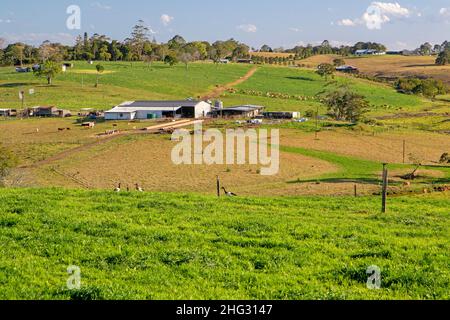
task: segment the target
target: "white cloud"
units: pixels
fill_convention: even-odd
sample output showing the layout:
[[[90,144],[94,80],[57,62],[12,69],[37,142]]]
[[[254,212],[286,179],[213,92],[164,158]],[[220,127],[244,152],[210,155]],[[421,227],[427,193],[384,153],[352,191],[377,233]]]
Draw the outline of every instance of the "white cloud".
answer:
[[[368,29],[374,30],[375,29],[381,29],[382,25],[389,22],[394,18],[406,18],[410,16],[411,12],[409,9],[403,7],[398,3],[372,2],[364,14],[362,19],[366,25]]]
[[[398,3],[383,2],[373,1],[369,6],[366,11],[361,18],[353,19],[342,19],[336,23],[340,26],[353,27],[359,25],[365,25],[368,29],[372,30],[381,29],[383,25],[395,19],[407,18],[411,16],[412,12],[410,9],[403,7]],[[422,16],[419,12],[417,16]]]
[[[439,14],[445,17],[450,16],[450,8],[441,8],[439,12]]]
[[[167,14],[163,14],[160,19],[162,23],[164,26],[168,26],[174,19],[175,18]]]
[[[250,33],[254,33],[258,30],[256,26],[252,24],[242,24],[244,25],[240,25],[236,28],[238,29],[245,32]]]
[[[147,29],[149,29],[149,33],[153,35],[158,34],[158,32],[154,30],[150,27]]]
[[[410,14],[410,10],[401,6],[399,3],[392,3],[376,2],[372,2],[371,6],[376,7],[374,8],[379,8],[382,14],[397,17],[408,17]]]
[[[292,27],[288,29],[290,30],[289,31],[295,32],[299,32],[302,30],[300,28]]]
[[[335,47],[348,46],[352,46],[353,44],[353,43],[345,41],[333,40],[328,41],[330,42],[331,46]]]
[[[340,26],[342,26],[353,27],[357,25],[357,23],[356,22],[350,19],[343,19],[339,21],[336,23]]]
[[[98,2],[95,2],[91,3],[91,7],[93,7],[104,10],[111,10],[112,8],[111,6],[103,4],[97,1]]]
[[[12,21],[13,20],[7,19],[0,19],[0,23],[11,23]]]

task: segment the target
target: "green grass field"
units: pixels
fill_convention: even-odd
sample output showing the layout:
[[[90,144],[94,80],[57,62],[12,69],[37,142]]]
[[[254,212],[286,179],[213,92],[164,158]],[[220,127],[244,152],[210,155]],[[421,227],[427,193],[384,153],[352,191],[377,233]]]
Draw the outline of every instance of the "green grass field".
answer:
[[[0,108],[20,108],[21,104],[18,98],[18,91],[35,88],[35,95],[26,95],[26,106],[43,105],[55,105],[62,108],[77,110],[84,108],[108,109],[124,101],[147,99],[182,99],[201,96],[209,92],[218,84],[223,85],[234,81],[245,75],[252,66],[239,64],[219,65],[204,63],[192,63],[187,71],[183,64],[171,67],[157,62],[150,67],[143,63],[103,62],[105,73],[100,76],[100,88],[94,88],[96,78],[95,65],[90,65],[85,62],[75,62],[74,68],[63,74],[57,75],[53,86],[47,86],[45,79],[38,79],[32,74],[16,73],[13,67],[0,68]],[[363,80],[337,75],[334,80],[327,81],[310,70],[281,67],[263,66],[247,81],[237,86],[236,90],[250,90],[288,94],[306,97],[305,101],[290,99],[276,99],[239,93],[225,93],[222,97],[226,105],[245,104],[258,104],[267,106],[269,110],[280,110],[303,111],[320,106],[320,102],[314,98],[320,92],[345,84],[357,92],[365,96],[372,105],[372,113],[382,114],[403,111],[414,111],[431,105],[431,103],[416,96],[400,94],[388,86]]]
[[[221,181],[241,197],[218,199],[210,194],[215,191],[216,168],[187,168],[176,175],[169,161],[170,147],[169,135],[149,136],[132,132],[151,123],[100,123],[92,130],[83,130],[74,119],[0,119],[0,139],[19,156],[20,165],[31,166],[37,163],[36,168],[19,168],[17,174],[24,174],[23,188],[0,188],[0,299],[383,299],[450,299],[450,200],[447,193],[420,194],[450,182],[450,167],[436,164],[442,153],[448,151],[448,95],[432,102],[416,96],[399,94],[389,86],[345,76],[326,81],[309,69],[261,66],[253,76],[222,96],[225,105],[252,104],[267,106],[269,110],[303,111],[319,108],[322,115],[326,110],[315,97],[319,92],[344,84],[367,97],[373,108],[368,116],[376,120],[373,124],[352,125],[328,120],[319,122],[319,139],[314,141],[315,121],[303,123],[268,121],[261,127],[282,129],[281,149],[287,173],[278,180],[263,181],[251,170],[243,172],[220,168]],[[17,74],[12,67],[0,68],[0,108],[21,108],[17,92],[34,88],[35,95],[26,94],[25,106],[52,105],[76,111],[82,108],[107,109],[124,101],[146,99],[181,99],[206,95],[219,86],[241,79],[253,66],[192,63],[187,71],[183,65],[172,67],[157,63],[150,68],[142,63],[104,63],[106,71],[100,78],[100,88],[95,88],[95,65],[76,61],[74,69],[57,77],[52,87],[31,74]],[[168,184],[175,188],[166,193],[114,193],[92,187],[110,189],[119,180],[127,184],[146,178],[149,191],[161,191]],[[381,214],[379,192],[381,162],[390,162],[388,214]],[[424,163],[418,178],[408,186],[399,176],[411,172],[414,167],[410,159],[401,165],[401,143],[405,138],[408,153]],[[74,291],[66,289],[67,269],[71,264],[81,268],[82,288]],[[367,268],[373,264],[381,268],[382,283],[380,291],[367,289]],[[113,128],[130,134],[100,143],[97,134]],[[241,126],[233,120],[208,121],[205,127],[225,129]],[[250,91],[303,96],[303,100],[250,95]],[[63,187],[77,186],[76,179],[93,183],[78,187],[91,190],[70,190]],[[204,176],[209,189],[210,178],[206,174],[211,174],[211,189],[198,190]],[[353,193],[354,184],[358,187],[360,198],[345,196]],[[62,153],[59,159],[45,163],[51,157]],[[57,128],[71,128],[61,132]]]
[[[0,189],[0,288],[0,299],[449,299],[450,274],[449,269],[449,212],[450,200],[443,195],[390,198],[388,214],[381,214],[379,197],[343,198],[310,197],[298,198],[250,198],[222,199],[191,194],[117,194],[99,191],[73,191],[58,189]],[[70,264],[81,267],[81,290],[71,291],[66,288],[67,275],[66,270]],[[372,264],[381,268],[382,285],[380,290],[367,290],[367,268]]]
[[[227,94],[224,100],[227,104],[232,104],[237,102],[242,103],[249,100],[267,106],[272,110],[280,110],[303,111],[319,106],[320,102],[314,98],[317,94],[337,87],[342,85],[346,85],[351,89],[367,98],[367,99],[372,106],[371,113],[388,113],[402,111],[412,111],[417,110],[431,104],[431,102],[424,101],[420,97],[398,93],[392,88],[386,85],[349,77],[337,75],[334,80],[322,78],[312,70],[264,66],[251,78],[237,87],[238,92],[234,94]],[[264,97],[255,97],[241,92],[238,90],[253,90],[266,93],[271,92],[302,96],[308,99],[304,101],[275,99]]]
[[[105,68],[105,74],[100,75],[100,85],[98,89],[94,87],[96,79],[95,66],[84,62],[74,62],[74,67],[63,74],[59,74],[54,81],[54,86],[47,86],[45,79],[36,78],[32,73],[16,73],[13,67],[6,67],[0,68],[0,108],[21,108],[18,94],[20,90],[36,89],[34,95],[26,95],[26,106],[43,105],[55,105],[59,107],[74,110],[85,108],[96,108],[106,110],[117,104],[130,100],[175,99],[185,99],[189,97],[196,97],[207,93],[218,84],[226,84],[244,76],[251,66],[247,65],[216,65],[204,63],[192,63],[187,71],[183,65],[177,65],[173,67],[159,63],[154,63],[150,69],[147,64],[135,62],[136,63],[102,62]]]

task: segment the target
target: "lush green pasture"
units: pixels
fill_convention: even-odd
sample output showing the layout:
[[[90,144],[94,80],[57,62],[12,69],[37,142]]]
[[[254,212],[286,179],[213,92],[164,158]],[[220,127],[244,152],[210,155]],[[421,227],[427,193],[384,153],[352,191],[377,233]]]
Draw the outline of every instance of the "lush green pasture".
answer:
[[[406,95],[398,93],[392,88],[386,85],[346,76],[342,76],[336,75],[334,80],[330,79],[326,80],[318,75],[312,70],[264,66],[251,78],[247,81],[239,85],[236,89],[247,90],[254,90],[262,92],[273,92],[306,97],[307,101],[287,100],[275,99],[264,97],[254,97],[250,95],[243,94],[239,91],[235,94],[227,94],[225,98],[225,102],[243,101],[248,100],[268,106],[271,110],[281,110],[304,111],[312,107],[316,107],[319,102],[313,98],[318,94],[324,91],[331,90],[341,85],[347,85],[353,90],[365,96],[373,106],[372,112],[381,113],[387,113],[400,111],[416,110],[431,104],[423,100],[419,97],[411,95]]]
[[[67,191],[60,189],[2,189],[0,196],[0,299],[371,299],[449,299],[450,275],[449,195],[436,195],[390,198],[388,214],[380,214],[380,202],[377,197],[347,198],[308,197],[302,198],[218,198],[189,194],[117,194],[99,191]],[[81,291],[69,291],[66,287],[67,276],[66,269],[70,264],[81,267]],[[381,267],[381,290],[367,290],[367,268],[372,265]]]
[[[95,89],[96,76],[95,65],[90,65],[85,62],[75,62],[74,67],[63,74],[59,74],[54,81],[54,86],[47,86],[46,80],[37,78],[31,73],[16,73],[13,67],[0,68],[0,108],[17,108],[21,106],[18,96],[20,90],[36,89],[34,95],[26,95],[26,106],[43,105],[55,105],[59,107],[76,110],[92,107],[102,109],[107,109],[124,101],[144,99],[183,99],[206,94],[218,84],[225,84],[236,80],[243,76],[252,67],[248,65],[216,65],[204,63],[192,63],[187,70],[183,64],[172,67],[159,63],[154,63],[151,67],[143,63],[102,62],[105,68],[105,73],[100,76],[100,87]]]

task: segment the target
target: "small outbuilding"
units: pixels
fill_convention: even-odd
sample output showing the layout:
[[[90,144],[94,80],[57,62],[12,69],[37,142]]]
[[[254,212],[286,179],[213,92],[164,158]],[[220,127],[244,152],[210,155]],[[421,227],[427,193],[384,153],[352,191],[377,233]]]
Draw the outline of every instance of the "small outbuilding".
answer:
[[[290,112],[285,111],[281,112],[264,112],[263,114],[264,118],[271,119],[297,119],[301,117],[301,116],[300,112]]]
[[[0,109],[0,117],[10,117],[11,115],[11,109]]]
[[[347,65],[342,65],[344,66],[340,66],[336,67],[336,71],[340,72],[349,73],[357,73],[359,72],[358,68],[353,66]]]
[[[266,107],[261,106],[251,105],[244,105],[240,106],[235,106],[222,109],[218,109],[213,113],[217,116],[230,117],[241,117],[250,118],[258,116],[262,110]]]
[[[29,116],[40,117],[69,117],[71,116],[71,112],[67,110],[59,109],[57,107],[53,106],[38,106],[30,109],[29,114]]]

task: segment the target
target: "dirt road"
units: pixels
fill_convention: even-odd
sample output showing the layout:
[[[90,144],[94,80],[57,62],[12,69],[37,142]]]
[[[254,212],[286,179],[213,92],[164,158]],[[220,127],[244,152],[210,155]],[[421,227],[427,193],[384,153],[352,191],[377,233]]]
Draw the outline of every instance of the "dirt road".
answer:
[[[259,68],[255,66],[250,70],[242,77],[230,83],[223,85],[217,87],[206,95],[202,97],[201,96],[201,100],[208,100],[216,98],[218,98],[227,90],[242,83],[246,81],[255,74],[255,73],[258,69]]]

